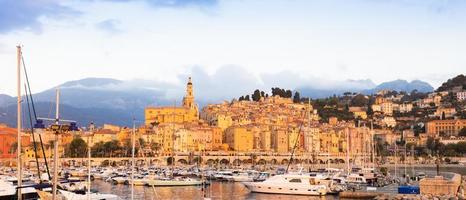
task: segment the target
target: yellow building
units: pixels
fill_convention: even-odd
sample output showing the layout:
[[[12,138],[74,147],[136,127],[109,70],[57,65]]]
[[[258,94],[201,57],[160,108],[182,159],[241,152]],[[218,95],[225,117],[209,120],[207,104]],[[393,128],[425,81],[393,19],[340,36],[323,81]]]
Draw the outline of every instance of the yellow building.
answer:
[[[285,153],[288,152],[288,134],[286,129],[282,128],[274,128],[276,127],[272,128],[272,140],[271,144],[272,148],[275,152],[281,153]]]
[[[102,142],[104,143],[107,142],[117,139],[117,133],[111,130],[107,129],[101,129],[96,131],[95,131],[90,139],[91,139],[90,143],[92,147],[93,146],[97,143]],[[87,141],[85,138],[84,140],[87,142]]]
[[[292,152],[293,149],[296,144],[296,150],[299,150],[302,145],[301,142],[301,136],[299,132],[299,128],[297,127],[288,127],[288,144],[289,144],[288,148],[289,152]]]
[[[252,151],[254,146],[254,135],[253,131],[252,126],[232,126],[225,130],[224,139],[224,143],[228,144],[230,148],[236,151],[244,151],[242,152]]]
[[[193,86],[192,81],[190,76],[187,85],[186,94],[184,98],[183,97],[183,102],[182,107],[171,106],[159,107],[145,107],[145,124],[148,125],[155,123],[180,123],[197,121],[199,117],[198,108],[194,101]]]

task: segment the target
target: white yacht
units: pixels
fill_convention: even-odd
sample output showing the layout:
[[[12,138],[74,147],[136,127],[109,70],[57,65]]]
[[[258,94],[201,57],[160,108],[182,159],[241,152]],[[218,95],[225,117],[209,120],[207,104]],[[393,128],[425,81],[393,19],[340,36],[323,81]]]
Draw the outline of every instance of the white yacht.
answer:
[[[94,193],[86,194],[79,194],[63,190],[59,190],[60,194],[67,200],[88,200],[90,195],[90,199],[93,200],[117,200],[119,199],[117,195],[109,194]]]
[[[360,184],[362,185],[367,184],[366,178],[365,177],[358,174],[351,174],[347,176],[345,181],[347,182],[345,183],[354,184]]]
[[[112,175],[114,172],[114,170],[110,168],[106,168],[102,170],[101,171],[94,174],[93,175],[94,178],[97,179],[105,179]]]
[[[320,180],[306,175],[292,174],[286,174],[280,175],[273,176],[266,180],[262,182],[244,182],[243,184],[252,192],[264,193],[283,194],[309,195],[318,196],[326,195],[328,191],[327,184]]]
[[[219,171],[213,175],[216,180],[222,181],[233,180],[232,178],[233,176],[233,171]]]
[[[255,178],[246,172],[241,172],[236,174],[234,174],[231,178],[234,180],[232,181],[239,182],[253,182],[253,178]]]
[[[0,180],[0,200],[8,200],[15,199],[17,198],[16,187],[13,183]],[[39,197],[36,191],[33,187],[24,187],[26,188],[22,188],[21,191],[23,199],[39,199]]]
[[[148,180],[146,181],[146,185],[151,186],[193,186],[200,185],[203,183],[202,181],[190,178],[184,178],[176,177],[178,178],[170,179],[168,178],[164,179],[156,179]]]
[[[115,176],[117,177],[112,177],[111,180],[112,183],[115,184],[124,184],[128,179],[129,181],[129,178],[125,176]]]
[[[240,172],[233,175],[232,177],[233,181],[238,182],[253,182],[255,177],[257,177],[259,175],[259,171],[249,170],[245,172]]]

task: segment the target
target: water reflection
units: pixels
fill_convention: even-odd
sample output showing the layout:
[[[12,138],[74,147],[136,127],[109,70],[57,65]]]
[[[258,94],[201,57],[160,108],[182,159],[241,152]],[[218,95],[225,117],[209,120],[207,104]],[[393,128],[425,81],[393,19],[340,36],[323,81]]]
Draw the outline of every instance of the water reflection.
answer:
[[[311,196],[289,195],[264,194],[254,193],[250,193],[241,183],[225,182],[212,182],[212,185],[205,191],[207,196],[217,200],[239,200],[246,199],[269,200],[269,199],[276,200],[316,200],[327,199],[332,200],[337,198],[330,196],[319,197]],[[145,200],[166,199],[203,199],[202,187],[155,187],[155,188],[143,186],[135,186],[135,199]],[[110,193],[118,195],[123,199],[130,199],[131,191],[130,186],[124,185],[115,185],[99,180],[95,180],[92,187],[103,193]]]

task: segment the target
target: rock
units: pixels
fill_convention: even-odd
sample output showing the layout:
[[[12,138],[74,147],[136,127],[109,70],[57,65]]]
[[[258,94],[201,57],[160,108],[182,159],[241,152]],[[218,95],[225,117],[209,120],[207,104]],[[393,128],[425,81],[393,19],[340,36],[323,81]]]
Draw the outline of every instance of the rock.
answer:
[[[421,200],[430,200],[432,198],[428,198],[430,197],[424,195],[424,196],[421,197]]]

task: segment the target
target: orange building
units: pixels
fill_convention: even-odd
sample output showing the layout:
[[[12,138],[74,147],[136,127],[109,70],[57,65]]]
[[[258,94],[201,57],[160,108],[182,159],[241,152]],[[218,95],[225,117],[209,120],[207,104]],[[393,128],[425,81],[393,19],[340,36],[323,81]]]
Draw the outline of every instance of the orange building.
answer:
[[[435,137],[442,133],[446,135],[452,135],[456,136],[462,128],[466,128],[466,119],[453,119],[449,120],[435,120],[427,122],[426,131],[426,133],[430,136]]]
[[[16,128],[12,128],[7,126],[4,124],[0,124],[0,158],[14,158],[16,155],[16,150],[14,147],[17,141],[17,132]],[[22,140],[22,147],[25,147],[30,145],[29,136],[25,136],[23,133]]]

